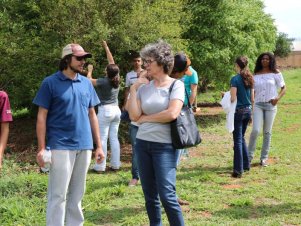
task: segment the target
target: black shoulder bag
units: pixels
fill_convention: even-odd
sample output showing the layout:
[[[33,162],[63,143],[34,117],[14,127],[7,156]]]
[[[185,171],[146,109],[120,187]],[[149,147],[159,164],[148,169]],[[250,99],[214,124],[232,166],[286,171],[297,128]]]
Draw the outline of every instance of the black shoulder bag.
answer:
[[[189,106],[183,106],[179,115],[175,120],[170,123],[171,125],[171,137],[174,148],[178,149],[182,149],[192,147],[197,145],[201,143],[201,136],[197,126],[192,107],[188,100],[188,105]],[[170,95],[174,85],[177,80],[175,80],[171,85],[169,89],[169,95]],[[189,97],[186,88],[185,90],[185,94],[187,97],[189,100]]]

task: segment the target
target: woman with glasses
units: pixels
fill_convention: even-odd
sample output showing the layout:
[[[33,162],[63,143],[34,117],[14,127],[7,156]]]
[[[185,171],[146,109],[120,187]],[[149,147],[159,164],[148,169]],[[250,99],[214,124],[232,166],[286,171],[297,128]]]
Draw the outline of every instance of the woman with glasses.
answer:
[[[174,58],[170,45],[163,41],[158,42],[146,45],[141,52],[141,56],[143,59],[145,68],[148,74],[153,80],[149,82],[146,78],[139,78],[136,83],[130,87],[130,97],[128,101],[128,108],[131,119],[139,123],[139,129],[136,138],[136,144],[135,149],[138,161],[138,165],[142,188],[144,193],[146,209],[149,217],[150,225],[162,225],[160,200],[164,208],[170,225],[184,225],[184,221],[181,209],[176,197],[176,173],[177,157],[176,152],[172,145],[171,137],[170,124],[179,114],[183,105],[184,97],[184,85],[182,81],[177,81],[169,76],[173,68]],[[175,81],[173,89],[169,91],[171,84]]]
[[[118,105],[119,84],[120,82],[119,71],[119,67],[115,63],[106,41],[103,41],[103,46],[106,52],[107,58],[109,63],[106,68],[106,76],[102,78],[94,79],[92,77],[93,66],[91,65],[88,66],[88,72],[87,76],[90,80],[95,88],[96,86],[96,91],[101,102],[98,108],[98,113],[97,115],[99,124],[100,132],[102,143],[102,147],[105,155],[105,159],[101,163],[97,163],[93,166],[93,170],[98,173],[102,173],[106,170],[107,148],[108,137],[109,138],[111,150],[110,166],[110,170],[115,171],[119,169],[121,165],[120,158],[120,144],[118,138],[118,130],[119,128],[121,111]]]
[[[256,145],[256,141],[259,134],[261,126],[263,126],[263,141],[261,151],[260,164],[264,167],[268,165],[268,157],[270,146],[272,132],[272,128],[273,124],[277,111],[277,104],[286,91],[285,83],[283,77],[281,73],[277,68],[275,58],[272,53],[267,52],[261,54],[257,59],[254,71],[254,77],[255,85],[254,83],[255,97],[255,104],[253,112],[253,126],[249,141],[248,149],[249,153],[249,157],[250,163],[254,156]],[[277,92],[280,87],[280,93]]]

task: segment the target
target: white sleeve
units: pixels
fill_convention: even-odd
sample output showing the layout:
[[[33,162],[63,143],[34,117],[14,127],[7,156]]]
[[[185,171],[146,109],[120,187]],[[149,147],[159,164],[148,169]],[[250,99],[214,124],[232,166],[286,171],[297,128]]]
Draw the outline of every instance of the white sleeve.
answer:
[[[125,88],[126,87],[130,87],[130,72],[126,74]]]

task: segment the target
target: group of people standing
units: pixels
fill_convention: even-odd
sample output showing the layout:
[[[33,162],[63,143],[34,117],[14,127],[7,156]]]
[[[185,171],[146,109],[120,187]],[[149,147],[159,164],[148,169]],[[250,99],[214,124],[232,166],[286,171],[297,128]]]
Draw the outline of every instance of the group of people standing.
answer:
[[[120,145],[118,139],[118,131],[121,114],[118,101],[120,86],[119,68],[115,62],[105,40],[103,44],[108,60],[104,77],[96,79],[92,76],[93,66],[89,64],[87,77],[81,75],[87,58],[93,57],[78,44],[69,44],[63,48],[61,60],[59,64],[59,71],[45,78],[32,103],[39,106],[36,125],[38,144],[37,163],[43,168],[46,145],[51,149],[51,166],[49,174],[46,220],[48,226],[53,225],[83,225],[84,219],[81,203],[85,190],[87,172],[91,162],[92,150],[95,149],[95,163],[92,169],[100,174],[106,171],[107,141],[109,140],[111,149],[110,170],[117,170],[121,167],[120,156]],[[122,110],[127,110],[131,121],[129,131],[130,138],[133,150],[132,167],[132,177],[128,186],[135,186],[140,179],[145,200],[145,204],[150,225],[162,225],[160,204],[162,203],[170,225],[185,225],[181,207],[176,194],[176,172],[182,150],[175,150],[172,144],[169,122],[177,118],[183,106],[189,102],[193,104],[197,93],[198,76],[196,72],[190,65],[190,60],[185,54],[181,53],[174,55],[171,46],[163,40],[146,45],[139,54],[132,56],[133,70],[126,75],[126,90]],[[266,167],[270,143],[272,126],[277,110],[277,104],[279,100],[285,93],[285,84],[281,73],[277,70],[274,56],[269,53],[262,53],[257,60],[254,77],[247,68],[248,62],[246,57],[238,57],[235,63],[237,75],[231,79],[231,102],[237,101],[234,122],[233,138],[234,142],[234,165],[232,177],[240,177],[246,171],[250,169],[250,163],[253,158],[256,145],[256,140],[262,123],[264,139],[261,157],[261,164]],[[7,116],[1,114],[1,121],[12,121],[9,103],[1,91],[0,100],[1,108],[5,107]],[[248,149],[244,138],[248,123],[253,120],[253,126]],[[3,140],[2,135],[5,131],[1,126],[1,145]],[[4,154],[0,145],[0,158]],[[189,95],[185,98],[185,88]],[[278,95],[277,88],[282,88]],[[99,113],[94,112],[96,106]],[[174,82],[173,89],[169,88]]]
[[[257,59],[253,76],[248,68],[248,58],[243,56],[237,58],[235,62],[235,69],[238,74],[231,78],[230,85],[230,96],[231,102],[237,101],[234,116],[234,129],[233,133],[234,149],[233,168],[232,177],[238,178],[242,177],[243,173],[250,170],[250,166],[253,159],[256,146],[256,142],[262,126],[263,128],[263,140],[260,159],[260,165],[264,167],[268,166],[268,156],[270,148],[272,129],[273,124],[277,111],[277,104],[278,102],[286,92],[285,82],[281,73],[277,68],[274,55],[268,52],[264,52]],[[245,134],[248,124],[252,122],[253,124],[248,146],[246,143]]]
[[[81,75],[87,58],[93,56],[77,44],[69,44],[63,48],[59,71],[44,79],[32,103],[39,107],[36,126],[38,142],[37,162],[41,168],[45,163],[43,157],[46,151],[46,146],[51,149],[51,164],[48,185],[48,199],[46,215],[46,225],[83,225],[84,219],[81,204],[85,189],[86,176],[91,161],[92,149],[95,148],[95,163],[92,170],[102,174],[106,169],[107,149],[107,142],[109,138],[111,151],[110,170],[116,170],[120,169],[120,145],[118,139],[118,130],[121,113],[118,102],[120,83],[119,69],[115,62],[106,42],[102,42],[108,61],[105,72],[105,77],[96,79],[92,77],[93,67],[89,65],[87,77]],[[184,83],[170,76],[174,67],[174,57],[171,46],[162,40],[143,47],[134,68],[135,73],[129,73],[127,77],[127,94],[124,108],[128,110],[132,122],[130,127],[133,147],[133,178],[128,185],[135,186],[140,179],[144,194],[146,207],[149,218],[150,225],[162,225],[160,201],[163,205],[171,225],[184,225],[183,215],[176,193],[176,171],[179,155],[172,145],[169,123],[178,116],[185,100],[184,95]],[[189,66],[186,62],[182,72],[182,76]],[[171,92],[169,92],[169,86],[176,81]],[[96,106],[99,113],[94,112]],[[142,59],[144,68],[142,69]]]

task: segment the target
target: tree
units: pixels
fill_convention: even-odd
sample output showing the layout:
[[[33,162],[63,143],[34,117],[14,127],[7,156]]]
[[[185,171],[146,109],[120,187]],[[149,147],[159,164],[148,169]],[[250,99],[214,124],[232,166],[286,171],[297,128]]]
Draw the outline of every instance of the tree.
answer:
[[[216,86],[222,88],[228,87],[230,75],[234,73],[233,64],[236,57],[240,55],[247,55],[252,63],[261,52],[268,51],[272,51],[275,45],[276,33],[276,28],[270,15],[265,14],[263,10],[264,6],[262,0],[188,0],[186,10],[186,14],[191,13],[191,18],[190,23],[184,22],[189,25],[183,37],[188,40],[193,65],[197,70],[200,76],[200,84],[203,91],[210,85]]]
[[[274,52],[275,56],[283,57],[287,57],[291,51],[292,42],[295,40],[293,39],[288,38],[288,35],[285,33],[280,32],[277,36],[275,50]]]
[[[60,57],[62,47],[73,42],[80,43],[84,48],[92,53],[94,58],[90,60],[95,66],[95,76],[103,75],[103,69],[107,63],[104,51],[101,45],[102,40],[107,40],[114,57],[121,68],[121,76],[128,70],[126,53],[132,49],[139,50],[147,43],[161,38],[182,49],[184,41],[180,38],[182,33],[179,21],[183,12],[181,0],[159,0],[155,1],[143,0],[49,0],[1,0],[0,5],[0,53],[4,56],[0,60],[0,86],[8,91],[13,109],[17,109],[25,107],[31,108],[31,103],[42,80],[48,75],[56,71]],[[180,13],[174,13],[175,9]]]

